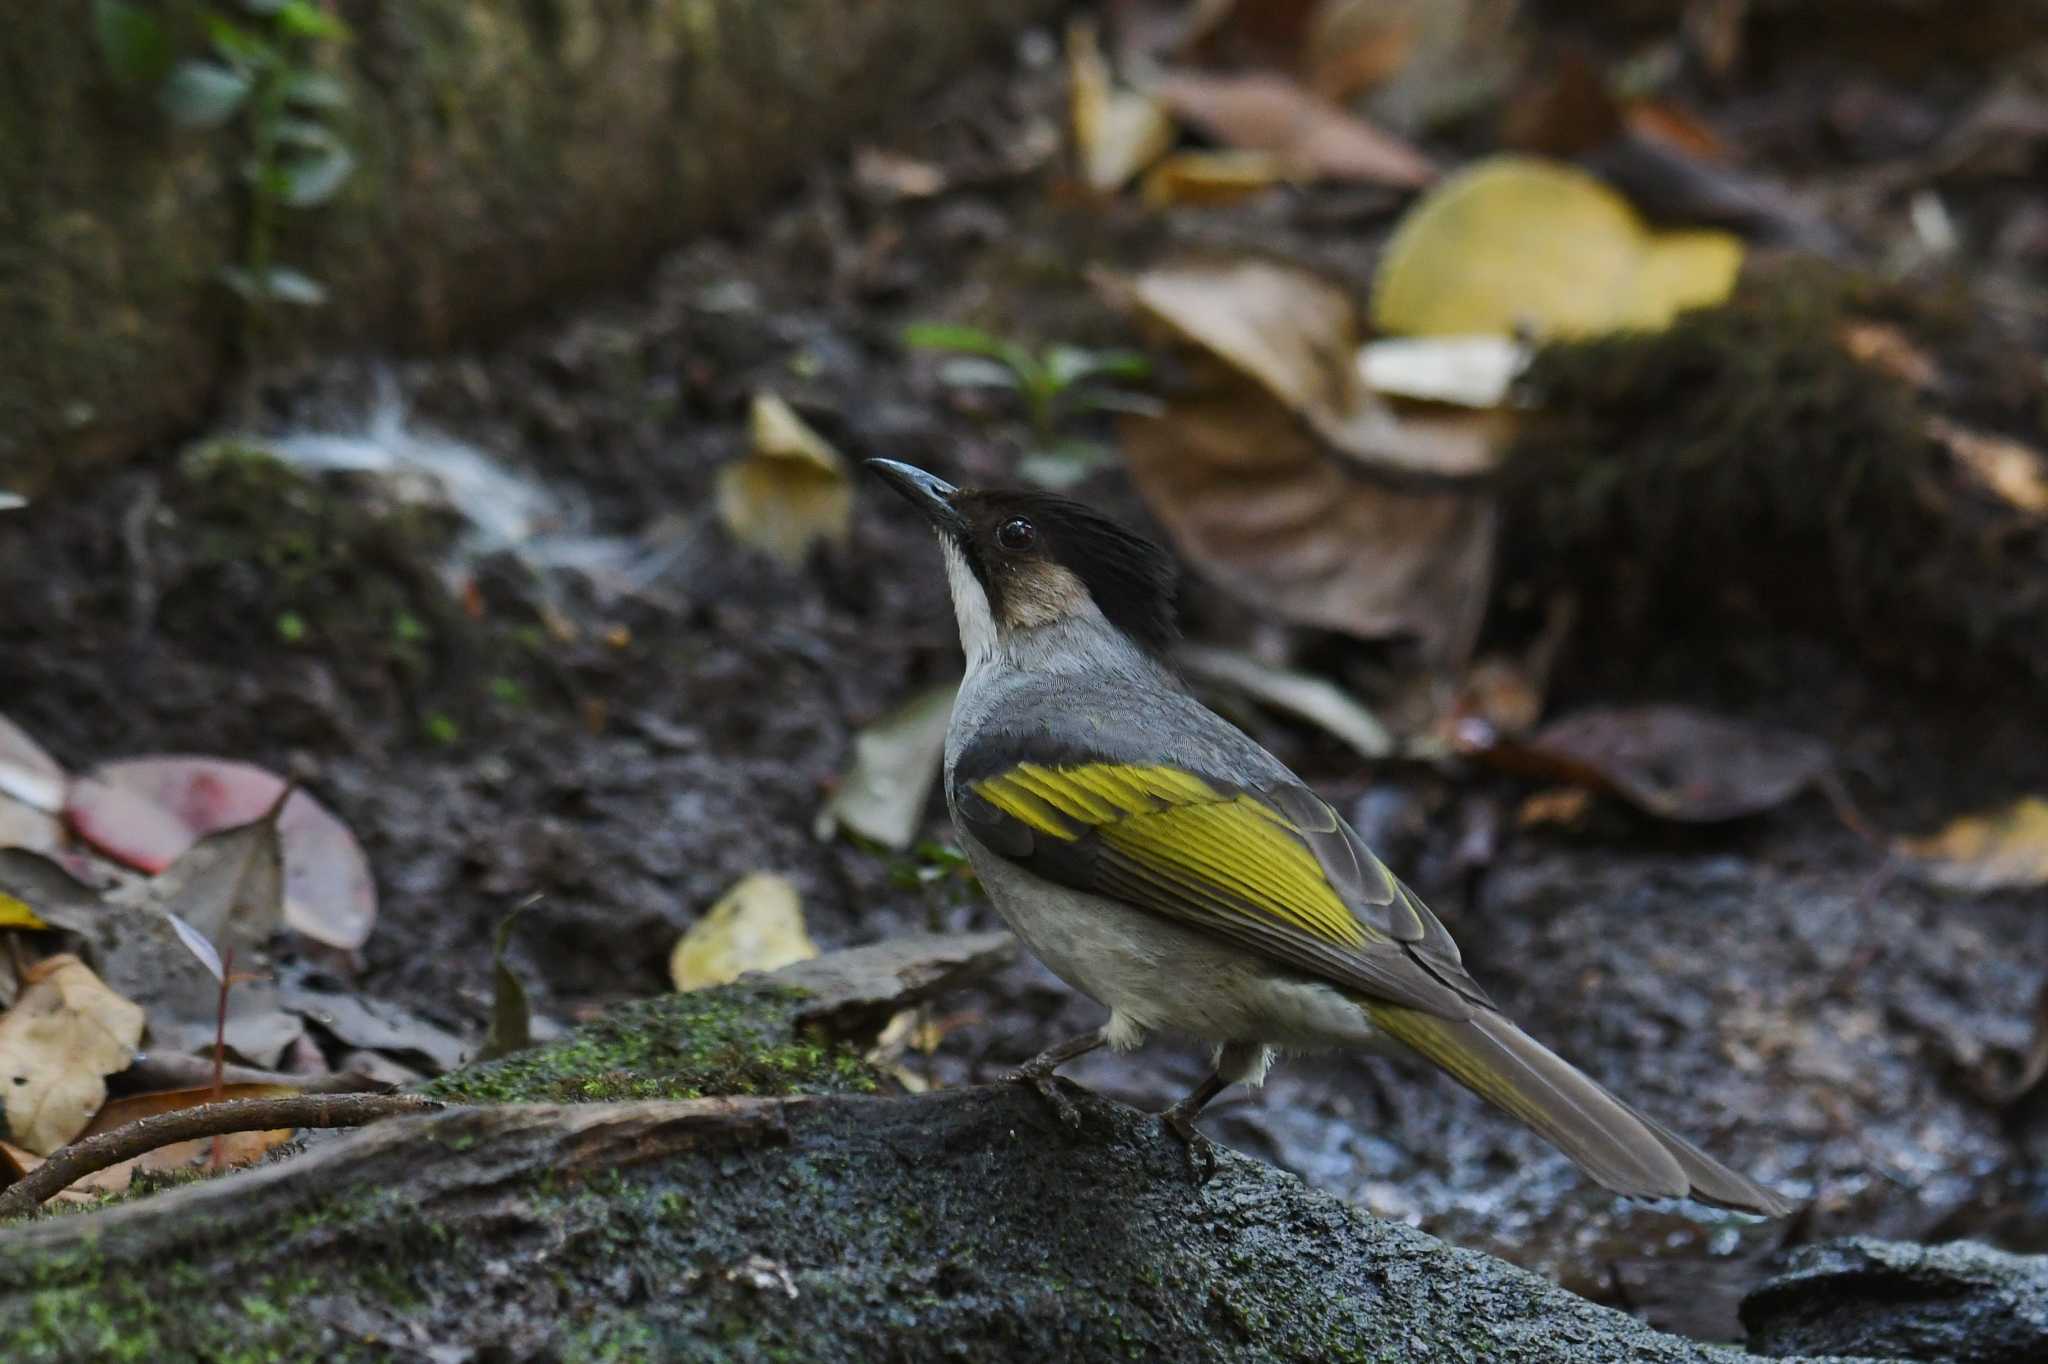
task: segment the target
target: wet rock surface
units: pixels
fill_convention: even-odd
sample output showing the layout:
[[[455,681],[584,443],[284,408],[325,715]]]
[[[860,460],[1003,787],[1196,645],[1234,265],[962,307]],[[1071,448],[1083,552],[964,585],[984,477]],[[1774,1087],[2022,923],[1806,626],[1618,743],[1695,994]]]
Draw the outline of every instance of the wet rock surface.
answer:
[[[1765,1355],[1852,1354],[1933,1364],[2023,1364],[2048,1358],[2048,1257],[2007,1255],[1973,1243],[1925,1246],[1850,1237],[1799,1248],[1786,1254],[1770,1276],[1745,1298],[1741,1311],[1751,1350]]]

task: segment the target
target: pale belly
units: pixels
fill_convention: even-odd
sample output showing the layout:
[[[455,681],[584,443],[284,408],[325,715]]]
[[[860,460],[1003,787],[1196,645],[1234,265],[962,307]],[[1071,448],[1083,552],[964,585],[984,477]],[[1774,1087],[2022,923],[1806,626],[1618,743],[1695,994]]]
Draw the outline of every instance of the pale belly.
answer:
[[[1215,1043],[1263,1043],[1290,1051],[1375,1044],[1374,1033],[1362,1010],[1337,988],[1281,970],[1208,935],[1114,901],[1080,893],[1038,878],[988,850],[963,831],[963,843],[995,907],[1026,947],[1062,980],[1112,1010],[1112,1044],[1135,1045],[1150,1030],[1181,1032]]]

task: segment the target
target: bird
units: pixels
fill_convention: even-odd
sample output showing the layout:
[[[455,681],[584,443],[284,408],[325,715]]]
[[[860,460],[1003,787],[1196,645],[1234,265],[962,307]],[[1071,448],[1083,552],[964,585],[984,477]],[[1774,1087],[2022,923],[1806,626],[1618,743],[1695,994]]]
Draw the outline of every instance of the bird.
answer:
[[[1128,1052],[1156,1033],[1190,1035],[1213,1048],[1210,1076],[1160,1115],[1204,1180],[1215,1171],[1213,1148],[1193,1125],[1205,1106],[1231,1084],[1260,1085],[1277,1054],[1343,1049],[1414,1054],[1548,1139],[1595,1182],[1626,1197],[1681,1198],[1766,1216],[1785,1216],[1795,1205],[1624,1102],[1517,1027],[1471,976],[1446,928],[1343,819],[1275,756],[1195,699],[1166,660],[1175,636],[1176,563],[1167,552],[1106,514],[1051,492],[960,488],[910,464],[875,458],[866,465],[925,515],[938,541],[966,664],[945,737],[942,790],[964,851],[996,911],[1031,953],[1062,980],[1109,1011],[1101,1028],[1049,1048],[1014,1070],[1071,1123],[1079,1117],[1052,1077],[1059,1066],[1103,1046]]]

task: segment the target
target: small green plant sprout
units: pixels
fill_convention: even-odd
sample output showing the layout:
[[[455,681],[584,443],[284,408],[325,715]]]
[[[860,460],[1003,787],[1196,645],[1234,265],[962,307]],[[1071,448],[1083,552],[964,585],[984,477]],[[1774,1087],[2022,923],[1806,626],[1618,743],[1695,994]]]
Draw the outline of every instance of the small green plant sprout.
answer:
[[[1154,413],[1158,408],[1151,398],[1117,386],[1150,377],[1150,362],[1141,352],[1117,349],[1091,349],[1057,342],[1036,350],[974,327],[926,322],[910,326],[902,333],[905,344],[915,349],[951,352],[938,371],[941,382],[953,387],[1003,389],[1019,394],[1036,444],[1020,463],[1019,472],[1033,481],[1054,488],[1070,486],[1112,459],[1112,452],[1099,442],[1060,434],[1063,423],[1089,413],[1107,411]]]
[[[151,90],[171,123],[184,128],[211,129],[238,122],[249,144],[241,172],[249,197],[239,261],[222,269],[222,281],[245,301],[246,342],[253,343],[257,323],[270,304],[317,305],[326,300],[326,289],[310,275],[273,258],[280,211],[315,207],[335,197],[354,169],[355,156],[328,121],[348,104],[346,87],[315,65],[322,50],[350,38],[346,25],[316,0],[238,0],[233,4],[200,4],[194,14],[208,54],[177,60],[164,16],[134,0],[93,0],[95,32],[106,67],[121,86]]]

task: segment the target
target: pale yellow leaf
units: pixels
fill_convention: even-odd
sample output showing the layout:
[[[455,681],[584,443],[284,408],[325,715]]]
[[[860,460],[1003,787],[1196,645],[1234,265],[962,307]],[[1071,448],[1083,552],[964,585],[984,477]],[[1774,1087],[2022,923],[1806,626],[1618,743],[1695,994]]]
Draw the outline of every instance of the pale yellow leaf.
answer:
[[[1071,130],[1077,163],[1083,180],[1098,193],[1112,193],[1163,155],[1174,142],[1177,130],[1164,106],[1153,97],[1118,87],[1101,52],[1094,24],[1077,20],[1069,27],[1067,38]]]
[[[1175,153],[1162,159],[1147,172],[1140,192],[1144,203],[1153,208],[1165,208],[1180,204],[1203,206],[1235,203],[1289,179],[1289,163],[1268,153],[1252,151],[1189,151]]]
[[[851,525],[852,495],[845,459],[778,397],[766,392],[755,395],[750,417],[751,453],[723,467],[717,478],[717,504],[721,520],[736,539],[767,552],[791,567],[800,566],[813,545],[821,541],[843,542]]]
[[[1570,166],[1529,157],[1499,156],[1478,163],[1437,186],[1410,210],[1389,241],[1373,291],[1373,322],[1380,331],[1403,335],[1514,334],[1571,338],[1621,331],[1663,329],[1680,310],[1723,302],[1733,288],[1744,255],[1740,239],[1720,231],[1651,232],[1627,200],[1592,175]]]
[[[0,891],[0,928],[19,928],[39,931],[48,927],[47,923],[37,915],[29,905],[16,896]]]
[[[44,1156],[81,1133],[106,1098],[105,1077],[127,1067],[142,1036],[143,1010],[110,990],[78,957],[62,953],[29,968],[20,997],[0,1021],[0,1090],[4,1090],[7,1127],[15,1143]]]
[[[948,683],[917,695],[855,736],[853,764],[816,820],[814,831],[820,839],[832,838],[842,825],[859,835],[898,849],[908,848],[915,839],[942,761],[944,743],[957,683]]]
[[[1359,353],[1359,373],[1367,385],[1381,395],[1481,409],[1495,408],[1505,402],[1514,381],[1528,364],[1530,348],[1510,338],[1493,333],[1465,336],[1392,337],[1369,342]]]
[[[1975,892],[2004,888],[2025,888],[2048,884],[2048,799],[2027,796],[2001,809],[1957,818],[1931,837],[1899,839],[1898,850],[1918,863],[1922,874],[1932,882],[1952,889]]]
[[[818,955],[806,931],[798,892],[793,882],[777,873],[755,872],[741,879],[676,943],[670,958],[670,976],[679,992],[728,983],[749,971],[768,971]]]

